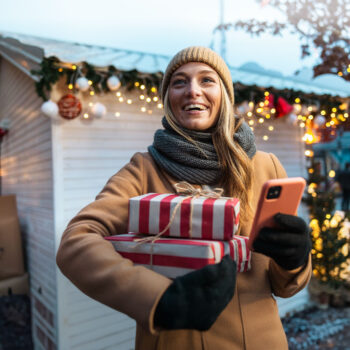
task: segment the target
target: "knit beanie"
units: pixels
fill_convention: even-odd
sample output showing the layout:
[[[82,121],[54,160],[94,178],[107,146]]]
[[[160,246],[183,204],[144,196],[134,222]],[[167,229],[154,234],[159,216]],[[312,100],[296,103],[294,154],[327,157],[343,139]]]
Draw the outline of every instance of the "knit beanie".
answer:
[[[234,104],[234,93],[232,80],[229,68],[221,57],[217,53],[212,50],[208,48],[204,47],[191,46],[182,50],[175,55],[168,65],[163,78],[161,89],[161,96],[164,103],[165,94],[169,85],[172,74],[181,66],[187,63],[192,62],[196,62],[205,63],[217,72],[223,82],[229,97],[232,104]]]

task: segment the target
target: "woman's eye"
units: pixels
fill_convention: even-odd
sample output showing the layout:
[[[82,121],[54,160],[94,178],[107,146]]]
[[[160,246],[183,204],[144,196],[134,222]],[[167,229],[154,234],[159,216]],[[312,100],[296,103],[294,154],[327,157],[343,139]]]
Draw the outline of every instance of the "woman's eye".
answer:
[[[204,80],[202,81],[206,83],[210,82],[214,82],[214,79],[213,79],[209,77],[205,77],[201,80]]]
[[[177,79],[173,81],[172,85],[181,85],[186,83],[186,80],[184,79]]]

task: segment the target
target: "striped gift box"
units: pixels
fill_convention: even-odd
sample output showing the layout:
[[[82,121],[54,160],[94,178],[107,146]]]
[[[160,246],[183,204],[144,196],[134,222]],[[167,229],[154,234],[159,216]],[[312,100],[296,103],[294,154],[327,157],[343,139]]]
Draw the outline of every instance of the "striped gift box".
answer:
[[[135,264],[142,265],[170,278],[174,278],[203,267],[209,264],[214,264],[220,262],[224,255],[229,254],[237,263],[237,272],[243,272],[249,270],[250,266],[251,253],[247,246],[248,237],[236,236],[229,241],[216,241],[170,238],[162,238],[157,240],[153,243],[148,242],[140,244],[134,241],[145,235],[132,234],[127,234],[111,236],[104,238],[112,243],[116,251],[124,257],[132,260]]]
[[[209,198],[205,197],[189,198],[174,194],[165,194],[150,193],[135,197],[129,199],[129,232],[136,232],[146,234],[157,234],[163,231],[167,226],[178,203],[182,202],[176,211],[174,218],[169,229],[167,229],[161,236],[168,237],[191,238],[209,240],[230,240],[238,230],[240,204],[238,198]]]

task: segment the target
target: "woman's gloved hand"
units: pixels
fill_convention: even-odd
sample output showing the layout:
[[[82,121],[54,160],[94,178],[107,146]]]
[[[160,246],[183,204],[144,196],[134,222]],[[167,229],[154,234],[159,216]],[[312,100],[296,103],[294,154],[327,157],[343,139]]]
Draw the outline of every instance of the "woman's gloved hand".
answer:
[[[155,312],[154,321],[155,326],[164,329],[194,329],[202,331],[208,330],[216,320],[219,315],[233,297],[235,288],[237,268],[236,264],[227,254],[219,264],[209,265],[201,269],[189,273],[183,276],[177,277],[164,293],[160,300]]]
[[[261,253],[272,258],[278,265],[287,270],[292,270],[301,266],[307,262],[308,256],[312,245],[308,226],[302,218],[296,216],[279,213],[274,216],[275,223],[280,227],[276,228],[271,228],[265,227],[261,229],[253,244],[254,251]]]

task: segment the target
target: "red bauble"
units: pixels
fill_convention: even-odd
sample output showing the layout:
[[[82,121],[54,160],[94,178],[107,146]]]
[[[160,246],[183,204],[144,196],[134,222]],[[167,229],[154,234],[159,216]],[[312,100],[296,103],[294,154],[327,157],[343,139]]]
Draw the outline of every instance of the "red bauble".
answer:
[[[80,100],[72,94],[68,94],[64,96],[58,101],[59,113],[63,118],[68,119],[73,119],[77,117],[81,112],[82,108]]]

